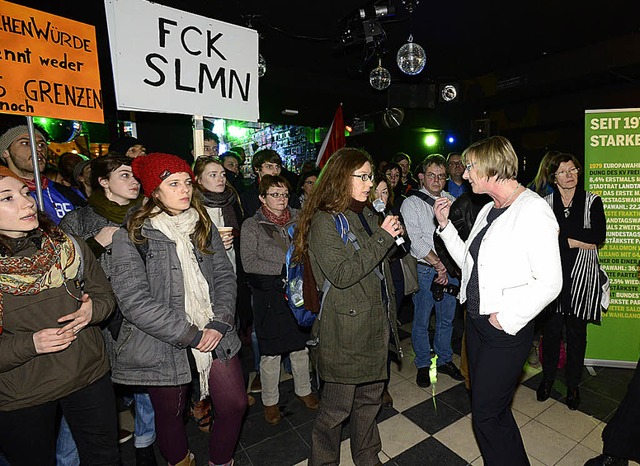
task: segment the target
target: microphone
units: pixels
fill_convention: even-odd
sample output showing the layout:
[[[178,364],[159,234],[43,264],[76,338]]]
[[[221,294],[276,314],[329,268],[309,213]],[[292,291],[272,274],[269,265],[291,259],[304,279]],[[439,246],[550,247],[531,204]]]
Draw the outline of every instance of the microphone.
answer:
[[[384,202],[380,199],[378,198],[373,201],[372,205],[375,210],[379,213],[383,214],[386,218],[389,215],[385,210],[386,207]],[[395,239],[395,243],[399,246],[405,243],[405,241],[403,237],[399,235],[398,235],[393,239]]]

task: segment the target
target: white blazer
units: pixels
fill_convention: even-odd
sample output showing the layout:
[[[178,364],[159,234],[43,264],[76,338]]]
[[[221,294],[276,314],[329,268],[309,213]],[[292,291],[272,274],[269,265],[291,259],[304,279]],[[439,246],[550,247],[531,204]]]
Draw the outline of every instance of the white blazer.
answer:
[[[562,287],[562,273],[558,239],[559,227],[552,210],[544,199],[527,188],[492,224],[483,237],[478,256],[478,280],[480,299],[480,315],[497,314],[496,318],[506,333],[514,335],[527,324],[558,296]],[[460,291],[460,302],[466,302],[466,289],[473,267],[473,260],[469,251],[469,246],[477,235],[487,224],[487,215],[495,204],[491,201],[479,213],[466,244],[461,240],[450,221],[442,231],[437,230],[452,257],[462,269],[462,281]]]

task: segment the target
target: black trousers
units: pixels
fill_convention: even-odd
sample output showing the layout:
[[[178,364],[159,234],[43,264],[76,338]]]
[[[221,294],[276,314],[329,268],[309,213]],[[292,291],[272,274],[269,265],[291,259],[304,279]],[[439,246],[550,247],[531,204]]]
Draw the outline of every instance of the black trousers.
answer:
[[[582,373],[587,341],[587,321],[574,316],[555,313],[550,313],[544,316],[543,335],[543,377],[546,382],[551,382],[555,380],[560,352],[560,344],[563,326],[566,328],[566,352],[567,358],[565,366],[565,376],[568,389],[572,389],[578,387]]]
[[[631,381],[629,384],[626,394],[613,417],[609,422],[602,433],[602,437],[604,445],[603,449],[603,453],[610,456],[632,460],[636,462],[640,462],[640,413],[640,359]]]
[[[533,321],[514,336],[509,335],[491,325],[487,319],[467,317],[466,338],[472,394],[472,421],[475,435],[486,466],[526,466],[530,464],[527,457],[518,427],[511,411],[511,404],[522,369],[530,351],[533,334]]]
[[[83,466],[120,466],[120,458],[117,440],[117,416],[114,393],[110,376],[107,374],[95,382],[61,399],[36,406],[10,411],[0,412],[0,448],[12,466],[56,466],[55,448],[60,418],[57,414],[59,405],[69,425],[79,452],[80,461]]]

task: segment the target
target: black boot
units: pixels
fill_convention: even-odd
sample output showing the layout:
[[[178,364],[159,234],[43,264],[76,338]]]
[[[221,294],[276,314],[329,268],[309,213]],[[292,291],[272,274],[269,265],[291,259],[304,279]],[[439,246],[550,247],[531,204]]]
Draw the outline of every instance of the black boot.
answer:
[[[136,466],[157,466],[156,457],[154,449],[153,444],[143,448],[135,448],[136,458]]]
[[[568,388],[567,393],[566,399],[566,403],[569,409],[572,410],[576,410],[580,404],[580,400],[579,391],[577,387],[573,388]]]
[[[553,381],[547,381],[543,380],[539,386],[536,392],[537,399],[539,402],[543,402],[547,400],[550,396],[553,385]]]

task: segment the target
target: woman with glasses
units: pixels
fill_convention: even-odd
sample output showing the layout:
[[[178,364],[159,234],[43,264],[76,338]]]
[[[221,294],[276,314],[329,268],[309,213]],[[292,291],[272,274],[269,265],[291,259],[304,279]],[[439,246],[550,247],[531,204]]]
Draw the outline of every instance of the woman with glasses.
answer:
[[[171,466],[195,466],[195,457],[189,450],[187,432],[183,418],[193,363],[199,375],[200,399],[210,396],[215,410],[215,418],[209,439],[209,465],[231,465],[247,403],[247,399],[238,352],[241,345],[235,326],[236,283],[232,265],[227,256],[220,235],[215,231],[199,196],[193,189],[194,175],[184,159],[168,154],[153,153],[136,159],[132,163],[133,173],[140,181],[146,200],[129,218],[126,227],[115,232],[113,243],[113,274],[111,279],[124,319],[117,343],[111,379],[120,384],[146,386],[155,411],[158,447]]]
[[[495,136],[470,145],[463,153],[466,170],[463,176],[469,181],[474,193],[489,195],[493,201],[484,206],[477,216],[469,236],[464,243],[449,218],[451,200],[441,197],[435,200],[434,210],[439,227],[437,231],[452,257],[461,268],[460,303],[467,303],[466,338],[472,396],[471,400],[473,429],[486,466],[522,466],[530,464],[510,405],[531,346],[535,318],[560,292],[562,279],[560,257],[557,240],[558,224],[545,200],[517,182],[518,159],[510,142],[505,137]]]
[[[365,151],[344,147],[333,154],[321,172],[316,188],[303,208],[295,238],[295,260],[304,262],[305,269],[310,268],[316,285],[329,281],[332,285],[323,298],[322,314],[314,322],[311,335],[319,341],[313,357],[320,377],[324,382],[320,407],[313,427],[310,466],[339,464],[342,425],[349,417],[351,452],[354,463],[358,465],[380,465],[381,442],[375,418],[381,407],[384,382],[387,377],[387,359],[390,340],[397,347],[396,312],[392,279],[387,257],[395,248],[394,237],[404,233],[397,216],[388,214],[378,226],[378,217],[368,200],[373,187],[373,162]],[[349,231],[357,240],[358,247],[351,241],[344,242],[336,227],[334,214],[341,212],[349,222]],[[320,309],[318,298],[312,299],[313,283],[305,282],[304,304]]]
[[[580,181],[581,165],[573,154],[558,153],[548,165],[555,191],[545,197],[551,207],[560,226],[559,243],[562,265],[563,284],[561,293],[544,314],[543,339],[543,380],[537,391],[537,399],[542,402],[549,398],[556,374],[560,351],[562,330],[566,328],[566,356],[565,375],[567,387],[566,405],[573,411],[580,405],[579,386],[586,348],[587,326],[589,322],[600,322],[602,290],[599,280],[599,265],[597,247],[604,242],[606,234],[606,221],[601,197],[582,189]]]
[[[0,167],[0,450],[12,466],[53,465],[56,460],[55,447],[60,410],[67,420],[78,447],[81,464],[120,465],[117,441],[117,417],[114,393],[109,373],[109,364],[99,324],[107,319],[113,311],[115,302],[108,280],[91,250],[83,240],[71,238],[38,211],[25,183],[6,167]]]
[[[284,288],[285,282],[285,262],[287,250],[291,241],[288,232],[289,227],[297,221],[298,211],[288,207],[290,185],[286,179],[280,176],[265,175],[261,179],[259,186],[259,199],[262,204],[254,216],[244,221],[241,231],[241,255],[243,268],[249,276],[253,299],[254,327],[259,344],[260,360],[261,393],[266,423],[274,425],[280,423],[279,392],[280,366],[282,356],[289,354],[291,363],[295,395],[311,410],[317,409],[319,402],[311,387],[308,350],[305,345],[310,335],[298,326],[291,310],[285,300]]]

